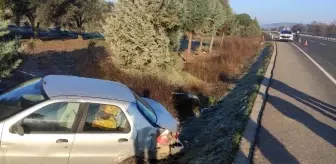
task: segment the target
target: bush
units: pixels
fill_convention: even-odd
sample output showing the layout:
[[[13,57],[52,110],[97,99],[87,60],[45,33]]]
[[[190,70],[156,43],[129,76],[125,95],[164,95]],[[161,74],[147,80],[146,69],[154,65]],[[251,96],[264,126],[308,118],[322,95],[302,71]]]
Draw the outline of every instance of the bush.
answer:
[[[7,27],[7,22],[3,21],[2,18],[2,12],[0,8],[0,10],[0,56],[0,78],[6,77],[6,76],[10,75],[11,71],[17,67],[21,61],[18,56],[19,41],[15,39],[16,40],[7,40],[4,36],[9,33],[6,31]]]
[[[174,6],[170,5],[176,1],[171,1],[164,3],[160,0],[136,0],[132,1],[122,0],[116,4],[114,13],[106,19],[106,23],[103,27],[105,32],[104,33],[106,39],[114,55],[114,58],[117,59],[117,63],[125,68],[130,68],[151,71],[158,69],[156,68],[164,69],[172,64],[172,58],[169,53],[169,47],[170,41],[167,35],[167,30],[175,26],[178,21],[171,13],[178,14],[174,12],[170,12]],[[176,44],[174,40],[174,46]]]
[[[180,47],[181,39],[183,34],[179,28],[177,26],[176,28],[167,30],[167,34],[169,38],[170,42],[169,43],[169,47],[170,51],[179,51]]]

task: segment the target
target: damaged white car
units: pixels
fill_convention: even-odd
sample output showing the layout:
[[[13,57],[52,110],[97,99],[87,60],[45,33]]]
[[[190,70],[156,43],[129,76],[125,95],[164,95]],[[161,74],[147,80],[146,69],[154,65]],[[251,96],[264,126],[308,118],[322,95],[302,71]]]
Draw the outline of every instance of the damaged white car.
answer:
[[[144,156],[148,158],[162,158],[174,152],[178,152],[184,148],[178,137],[178,123],[161,104],[153,100],[139,97],[126,86],[117,82],[70,76],[50,75],[43,78],[33,79],[7,91],[0,95],[0,133],[1,145],[0,164],[7,164],[90,164],[94,163],[105,164],[118,163],[129,157],[136,155]]]

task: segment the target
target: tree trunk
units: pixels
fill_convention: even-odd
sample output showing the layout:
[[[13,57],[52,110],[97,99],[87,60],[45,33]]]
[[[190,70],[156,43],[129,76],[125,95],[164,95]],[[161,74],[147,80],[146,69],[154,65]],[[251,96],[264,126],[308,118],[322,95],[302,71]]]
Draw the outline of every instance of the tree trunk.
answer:
[[[210,45],[209,55],[210,54],[212,53],[213,44],[215,35],[215,28],[213,28],[212,37]]]
[[[27,17],[30,22],[32,29],[33,34],[33,38],[36,39],[37,37],[37,29],[35,25],[35,18],[33,17],[27,16]]]
[[[203,51],[203,35],[201,35],[200,45],[199,50],[200,53],[204,52]]]
[[[188,47],[187,52],[185,58],[186,62],[189,56],[190,56],[192,45],[192,32],[188,32],[190,33],[187,35],[189,35],[188,38]]]
[[[223,43],[225,35],[225,32],[223,32],[221,41],[220,46],[221,47]]]
[[[83,23],[81,19],[82,18],[77,18],[79,19],[75,18],[76,22],[77,30],[77,34],[78,32],[80,36],[82,33],[82,27]]]

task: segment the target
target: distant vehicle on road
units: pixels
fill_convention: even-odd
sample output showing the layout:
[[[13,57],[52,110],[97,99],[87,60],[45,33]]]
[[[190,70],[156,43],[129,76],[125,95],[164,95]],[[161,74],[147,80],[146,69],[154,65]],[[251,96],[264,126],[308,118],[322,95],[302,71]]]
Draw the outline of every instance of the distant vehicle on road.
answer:
[[[20,164],[90,164],[94,163],[101,164],[117,163],[129,157],[136,155],[144,156],[148,158],[162,158],[174,152],[178,152],[184,148],[178,137],[178,123],[161,104],[153,100],[139,96],[126,86],[116,82],[70,76],[51,75],[43,78],[33,79],[3,93],[0,97],[0,134],[1,140],[0,157],[1,163]]]
[[[293,35],[292,31],[288,30],[282,30],[280,33],[280,35],[279,40],[282,41],[293,41],[294,39],[294,33]]]

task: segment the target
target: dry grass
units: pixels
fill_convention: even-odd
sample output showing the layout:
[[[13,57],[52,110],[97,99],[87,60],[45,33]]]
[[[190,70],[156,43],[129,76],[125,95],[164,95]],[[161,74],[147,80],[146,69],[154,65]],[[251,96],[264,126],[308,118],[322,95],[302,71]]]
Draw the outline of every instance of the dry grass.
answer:
[[[191,62],[187,63],[184,70],[195,76],[200,79],[209,83],[215,83],[223,81],[226,82],[232,80],[236,80],[246,69],[251,61],[255,56],[260,47],[260,38],[226,38],[221,47],[217,46],[214,53],[210,55],[206,53],[206,57],[199,57],[195,59]]]
[[[224,94],[222,89],[218,94],[218,87],[220,88],[222,86],[229,83],[235,83],[246,70],[250,64],[254,59],[257,53],[260,48],[260,43],[262,38],[246,38],[228,37],[223,42],[222,46],[219,46],[220,40],[218,39],[215,40],[215,46],[213,54],[209,54],[196,56],[192,60],[192,61],[186,64],[184,70],[185,71],[202,80],[208,83],[212,84],[212,88],[211,95],[216,96],[220,96]]]
[[[53,40],[49,41],[35,40],[30,39],[28,40],[23,40],[21,41],[25,52],[31,54],[36,54],[48,51],[55,51],[70,52],[74,50],[87,48],[89,43],[89,40],[76,39],[62,40]]]
[[[151,98],[156,100],[163,104],[175,117],[181,118],[181,115],[184,111],[177,111],[172,94],[172,92],[184,92],[196,94],[202,97],[206,97],[204,102],[209,101],[207,97],[214,96],[216,100],[225,95],[230,86],[229,83],[235,82],[239,78],[249,65],[256,54],[260,45],[260,38],[243,38],[227,37],[221,47],[218,46],[220,39],[216,38],[215,42],[214,53],[211,55],[199,55],[194,57],[187,63],[178,67],[184,67],[182,72],[166,73],[162,73],[168,75],[150,75],[135,71],[129,72],[117,68],[113,63],[110,57],[110,53],[104,48],[104,44],[100,41],[93,43],[92,41],[79,39],[43,41],[39,40],[35,41],[29,40],[23,40],[24,53],[37,56],[37,62],[38,66],[42,71],[46,72],[61,74],[72,74],[89,77],[105,79],[122,82],[131,88],[136,92],[142,95],[143,92],[149,92]],[[63,60],[65,57],[68,64],[70,60],[70,65],[75,65],[75,68],[68,67],[73,70],[64,70],[65,66],[57,66],[66,62],[53,60]],[[55,70],[49,71],[43,68],[49,68],[64,69],[56,71]]]

